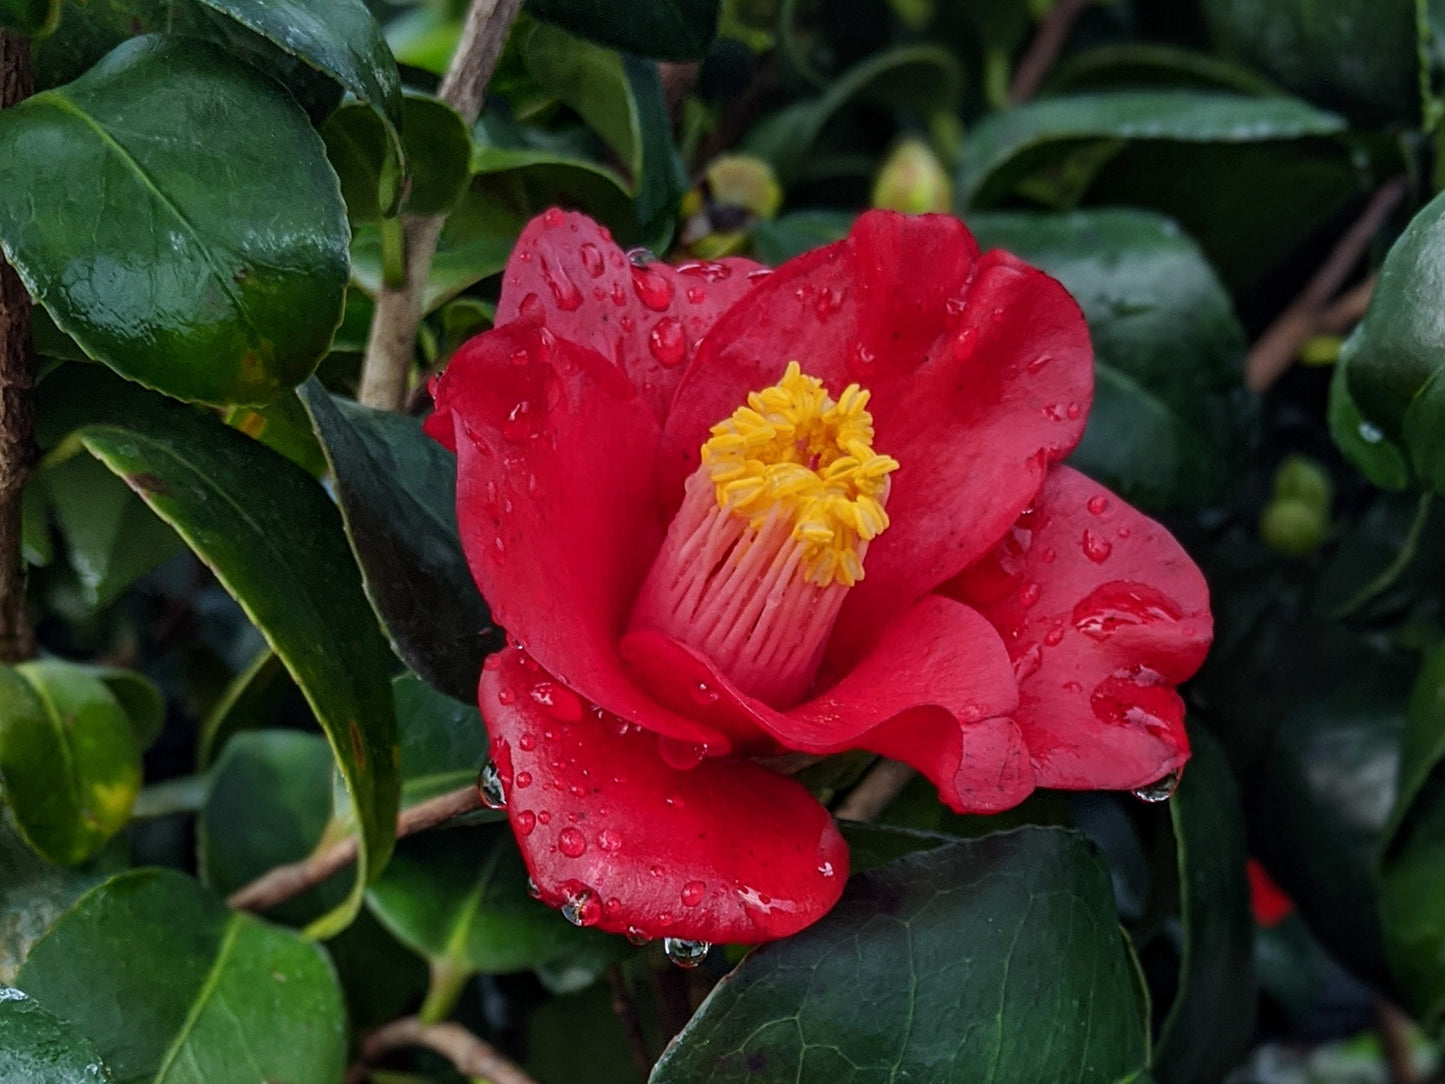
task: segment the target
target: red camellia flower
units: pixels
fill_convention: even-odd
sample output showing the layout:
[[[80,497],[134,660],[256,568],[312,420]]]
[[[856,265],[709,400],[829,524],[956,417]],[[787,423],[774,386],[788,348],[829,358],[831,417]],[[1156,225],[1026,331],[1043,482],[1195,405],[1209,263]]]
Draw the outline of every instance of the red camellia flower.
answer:
[[[669,266],[624,254],[592,220],[552,209],[526,227],[506,271],[495,329],[466,343],[437,382],[428,432],[458,453],[458,516],[468,564],[514,646],[487,660],[479,696],[510,821],[540,895],[574,921],[641,938],[750,943],[791,934],[817,919],[837,900],[848,871],[847,849],[830,816],[797,781],[774,770],[779,756],[865,749],[914,765],[956,811],[998,811],[1039,788],[1142,788],[1177,773],[1189,755],[1176,686],[1200,666],[1212,633],[1205,583],[1168,532],[1060,461],[1080,439],[1092,394],[1092,356],[1081,311],[1058,283],[1003,251],[982,254],[962,223],[948,217],[865,213],[847,238],[769,270],[743,259]]]

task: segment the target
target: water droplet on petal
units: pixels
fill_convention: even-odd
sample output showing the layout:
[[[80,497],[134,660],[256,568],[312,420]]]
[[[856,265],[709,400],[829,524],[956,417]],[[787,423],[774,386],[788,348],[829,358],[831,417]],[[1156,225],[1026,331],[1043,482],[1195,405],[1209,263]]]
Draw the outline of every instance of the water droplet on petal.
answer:
[[[1104,640],[1122,626],[1148,626],[1164,621],[1176,621],[1182,618],[1182,612],[1172,599],[1157,589],[1143,583],[1112,581],[1095,589],[1076,605],[1072,614],[1073,625],[1080,631],[1096,640]]]
[[[1044,644],[1051,647],[1056,646],[1062,641],[1064,634],[1064,629],[1062,624],[1056,624],[1048,630],[1043,639]]]
[[[676,938],[664,938],[664,951],[667,957],[674,965],[686,969],[693,969],[703,962],[711,948],[711,944],[705,941]]]
[[[604,852],[615,853],[622,845],[622,840],[619,834],[611,829],[605,829],[597,835],[597,844]]]
[[[1088,530],[1084,530],[1080,545],[1086,557],[1096,564],[1102,564],[1110,555],[1112,551],[1112,543]]]
[[[673,302],[674,290],[671,281],[659,272],[647,267],[634,266],[632,270],[633,291],[644,306],[656,312],[665,312]]]
[[[585,838],[581,831],[574,827],[569,826],[560,832],[558,838],[558,848],[564,855],[574,858],[579,857],[586,851],[587,843]]]
[[[705,682],[699,681],[691,691],[691,699],[700,706],[705,706],[716,703],[719,699],[718,691]]]
[[[514,787],[518,789],[524,789],[531,785],[532,781],[532,776],[530,772],[524,770],[518,772],[515,777],[513,783]]]
[[[541,889],[533,878],[529,876],[527,882],[527,891],[529,896],[533,899],[541,899],[542,895]]]
[[[700,304],[706,300],[706,290],[700,286],[689,286],[686,291],[686,297],[689,302],[693,304]]]
[[[601,276],[605,269],[605,264],[601,253],[597,247],[590,242],[584,242],[579,248],[579,256],[586,272],[594,278]]]
[[[505,706],[514,703],[516,699],[516,693],[512,688],[504,686],[497,690],[497,699],[499,703]]]
[[[864,367],[870,366],[876,359],[875,352],[860,342],[853,346],[853,359],[859,366]]]
[[[547,810],[542,810],[537,813],[537,820],[541,825],[545,826],[550,824],[552,817],[551,812]]]
[[[639,946],[648,944],[651,940],[647,933],[640,928],[635,926],[628,926],[626,933],[626,938],[632,945]]]
[[[683,361],[687,353],[687,341],[681,321],[675,317],[666,317],[656,322],[649,335],[649,349],[654,358],[664,367],[673,368]]]
[[[706,281],[713,282],[720,281],[729,277],[732,272],[732,268],[722,263],[707,261],[690,261],[677,266],[676,270],[681,274],[702,278]]]
[[[614,282],[609,295],[616,306],[622,306],[626,304],[626,296],[624,288],[620,282]]]
[[[1094,515],[1101,515],[1109,509],[1109,502],[1106,496],[1101,495],[1097,495],[1090,498],[1086,503],[1086,507],[1088,512]]]
[[[529,731],[523,733],[519,738],[518,743],[520,750],[530,752],[536,747],[536,738],[534,734]]]
[[[639,246],[627,249],[626,256],[633,267],[643,267],[658,260],[658,256],[646,247]]]
[[[1066,416],[1069,420],[1077,420],[1081,414],[1081,406],[1077,403],[1072,402],[1067,405],[1065,412]]]
[[[583,298],[576,285],[562,269],[552,267],[544,256],[540,263],[542,277],[548,286],[558,307],[564,311],[574,311],[582,305]]]
[[[500,771],[495,762],[489,759],[480,770],[477,783],[477,791],[482,804],[489,809],[496,810],[506,809],[507,799]]]
[[[591,889],[576,882],[569,882],[563,886],[566,897],[561,909],[562,916],[575,926],[583,927],[595,925],[601,918],[602,906],[597,894]]]
[[[705,882],[693,880],[689,882],[682,888],[680,896],[683,904],[689,907],[695,907],[703,900],[706,890]]]
[[[580,699],[566,687],[550,681],[541,681],[534,685],[529,692],[531,699],[540,706],[551,716],[561,722],[578,722],[582,716],[582,705]]]
[[[540,413],[531,401],[523,399],[517,402],[510,410],[502,426],[503,436],[510,441],[519,442],[528,440],[536,431],[536,415]]]
[[[514,825],[517,832],[521,835],[525,836],[530,834],[534,830],[536,822],[536,816],[531,810],[519,812],[514,821]]]
[[[817,867],[819,874],[825,878],[833,878],[835,875],[835,870],[831,861],[825,861]]]
[[[963,361],[972,356],[974,349],[975,329],[971,327],[966,327],[953,339],[950,345],[951,353],[956,360]]]
[[[1041,587],[1037,582],[1025,583],[1019,590],[1018,595],[1019,602],[1026,608],[1031,607],[1037,603],[1041,596]]]
[[[1175,769],[1151,784],[1138,788],[1132,791],[1135,798],[1148,803],[1158,803],[1168,801],[1177,790],[1182,776],[1182,769]]]
[[[687,742],[671,738],[664,737],[659,740],[659,750],[662,758],[667,765],[677,770],[687,770],[697,766],[706,757],[706,746]]]
[[[1012,667],[1016,681],[1022,681],[1037,671],[1041,665],[1043,652],[1040,644],[1034,644],[1012,660]]]
[[[528,316],[534,315],[540,312],[542,305],[540,297],[535,292],[530,292],[523,297],[519,309],[521,314]]]

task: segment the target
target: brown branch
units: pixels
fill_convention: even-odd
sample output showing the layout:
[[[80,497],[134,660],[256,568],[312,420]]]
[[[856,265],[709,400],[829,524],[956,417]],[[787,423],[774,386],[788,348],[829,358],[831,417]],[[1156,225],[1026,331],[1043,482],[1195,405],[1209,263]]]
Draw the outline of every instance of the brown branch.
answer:
[[[361,1044],[362,1058],[368,1062],[377,1061],[394,1050],[416,1046],[425,1047],[446,1058],[460,1074],[469,1077],[481,1077],[495,1084],[537,1084],[522,1068],[503,1055],[490,1044],[455,1022],[424,1025],[415,1017],[406,1017],[386,1024],[366,1037]]]
[[[408,378],[425,298],[425,289],[445,216],[409,218],[404,226],[405,285],[396,288],[383,283],[378,293],[362,370],[359,400],[366,405],[393,411],[401,409],[406,402]],[[471,0],[459,45],[439,90],[439,98],[457,111],[469,126],[477,121],[486,89],[522,0]]]
[[[228,906],[238,909],[258,912],[264,911],[315,886],[355,861],[358,853],[358,843],[355,836],[349,836],[297,862],[275,868],[231,894],[227,899]],[[475,786],[467,786],[418,804],[401,812],[397,818],[396,836],[400,838],[441,824],[455,817],[481,808],[481,801]]]
[[[32,302],[18,275],[0,252],[0,662],[13,663],[32,657],[37,647],[26,607],[22,499],[24,488],[36,460],[32,392],[35,370],[32,331]],[[0,110],[28,97],[33,88],[28,40],[0,32]]]
[[[1321,334],[1342,335],[1348,332],[1364,318],[1378,281],[1378,272],[1371,275],[1342,294],[1328,305],[1320,315],[1317,332]]]
[[[1418,1084],[1420,1078],[1416,1072],[1410,1046],[1410,1033],[1411,1021],[1402,1011],[1386,1001],[1382,1000],[1376,1003],[1377,1028],[1389,1073],[1390,1084]]]
[[[1303,343],[1319,331],[1323,314],[1367,250],[1375,235],[1406,191],[1407,179],[1400,175],[1383,184],[1372,196],[1361,215],[1337,242],[1327,258],[1301,292],[1264,332],[1250,350],[1245,363],[1246,384],[1253,392],[1264,392],[1285,373],[1296,358]]]
[[[905,764],[890,760],[882,760],[870,770],[837,808],[834,812],[837,819],[868,822],[875,819],[894,801],[915,775],[914,769]]]
[[[1011,103],[1018,104],[1031,99],[1037,92],[1061,51],[1076,21],[1091,4],[1093,0],[1058,0],[1037,30],[1016,69],[1008,90],[1008,98]]]

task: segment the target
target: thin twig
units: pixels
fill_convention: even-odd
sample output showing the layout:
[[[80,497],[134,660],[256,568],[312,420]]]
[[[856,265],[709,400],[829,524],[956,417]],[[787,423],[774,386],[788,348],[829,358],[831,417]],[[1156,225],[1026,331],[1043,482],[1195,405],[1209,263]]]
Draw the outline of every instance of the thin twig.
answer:
[[[1381,1000],[1376,1003],[1377,1027],[1389,1072],[1391,1084],[1418,1084],[1419,1078],[1415,1070],[1409,1039],[1410,1020],[1403,1012],[1388,1002]]]
[[[635,1062],[643,1077],[647,1077],[652,1065],[652,1058],[648,1049],[640,1014],[633,1000],[620,967],[614,964],[608,967],[606,974],[611,992],[612,1009],[621,1023]]]
[[[1058,0],[1039,27],[1016,68],[1008,90],[1008,98],[1011,103],[1018,104],[1031,99],[1037,92],[1062,49],[1074,24],[1093,0]]]
[[[833,813],[838,819],[865,822],[874,820],[894,801],[915,775],[914,769],[900,762],[889,760],[882,760],[870,770]]]
[[[407,280],[401,288],[382,285],[378,293],[363,366],[359,398],[363,404],[387,410],[401,410],[406,400],[408,379],[431,266],[445,217],[410,218],[405,222],[403,247]],[[522,0],[472,0],[458,47],[439,90],[439,98],[458,112],[469,126],[477,121],[486,89]]]
[[[424,1026],[416,1017],[406,1017],[391,1022],[374,1031],[363,1040],[361,1048],[363,1059],[371,1063],[398,1049],[417,1046],[428,1048],[446,1058],[463,1076],[484,1078],[494,1084],[537,1084],[522,1068],[503,1055],[490,1044],[454,1021]]]
[[[36,460],[32,392],[35,366],[32,333],[32,301],[19,277],[0,252],[0,661],[14,663],[34,656],[36,648],[34,634],[26,608],[22,500],[24,488]],[[33,88],[28,40],[0,32],[0,109],[7,108],[29,96]]]
[[[260,912],[296,896],[320,883],[356,860],[358,847],[354,834],[298,862],[274,868],[231,894],[227,899],[228,905],[237,909]],[[396,835],[400,838],[441,824],[453,818],[481,808],[481,800],[475,786],[468,786],[439,796],[402,811],[397,820]]]
[[[1408,179],[1399,175],[1376,190],[1360,216],[1338,241],[1327,258],[1301,292],[1264,332],[1249,352],[1245,363],[1246,383],[1255,393],[1267,390],[1293,363],[1305,341],[1318,332],[1322,315],[1366,252],[1375,235],[1406,191]]]
[[[1378,282],[1378,273],[1373,273],[1342,294],[1328,305],[1319,317],[1317,334],[1344,335],[1364,318]]]

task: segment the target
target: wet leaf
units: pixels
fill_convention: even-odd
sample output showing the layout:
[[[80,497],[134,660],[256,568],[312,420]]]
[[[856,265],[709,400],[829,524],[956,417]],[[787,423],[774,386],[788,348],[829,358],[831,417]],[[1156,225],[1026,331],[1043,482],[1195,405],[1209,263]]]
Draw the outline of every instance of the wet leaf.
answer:
[[[0,116],[0,241],[32,295],[85,350],[125,375],[180,397],[215,402],[263,402],[305,378],[324,354],[340,316],[346,273],[346,228],[341,201],[321,144],[299,107],[270,80],[205,41],[158,36],[130,40],[75,82],[32,96]],[[75,200],[75,192],[100,193],[101,199]]]
[[[89,1036],[118,1081],[225,1084],[270,1080],[327,1081],[340,1079],[345,1066],[346,1024],[336,976],[320,947],[296,934],[231,910],[193,880],[170,870],[137,870],[114,877],[86,895],[53,926],[22,967],[17,985],[43,1004],[65,1006],[66,1019]]]
[[[781,1079],[836,1084],[905,1077],[943,1082],[979,1080],[979,1066],[989,1066],[988,1079],[1033,1084],[1041,1080],[1117,1081],[1136,1074],[1148,1060],[1146,1021],[1103,864],[1082,837],[1060,829],[1027,828],[912,854],[854,877],[837,907],[820,922],[792,938],[762,946],[719,984],[654,1069],[652,1083]]]
[[[101,1084],[115,1080],[102,1062],[93,1044],[77,1027],[49,1011],[20,990],[0,986],[0,1079],[31,1084]]]
[[[349,540],[361,569],[367,593],[385,625],[398,655],[421,677],[460,701],[473,701],[483,655],[499,646],[488,610],[469,573],[457,533],[455,506],[455,458],[422,433],[419,421],[334,398],[313,380],[300,391],[332,469]]]
[[[361,103],[347,103],[332,114],[321,131],[330,161],[338,173],[349,214],[354,221],[373,221],[396,209],[414,215],[444,214],[452,208],[465,190],[470,177],[471,138],[466,123],[453,109],[436,99],[408,93],[402,100],[401,112],[405,122],[403,139],[411,182],[398,208],[389,157],[393,152],[389,129],[377,112]]]

